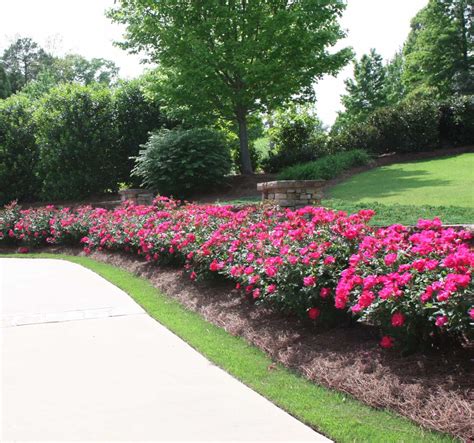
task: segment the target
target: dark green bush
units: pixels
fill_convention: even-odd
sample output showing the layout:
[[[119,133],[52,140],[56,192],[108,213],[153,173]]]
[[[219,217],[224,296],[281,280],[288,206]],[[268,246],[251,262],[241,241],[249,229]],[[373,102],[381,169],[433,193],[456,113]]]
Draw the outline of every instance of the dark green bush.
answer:
[[[92,194],[116,190],[121,158],[116,147],[118,137],[116,128],[115,113],[110,90],[100,86],[85,86],[69,84],[52,89],[41,101],[36,113],[37,139],[40,150],[38,169],[42,181],[41,197],[45,199],[79,199]]]
[[[377,152],[378,133],[375,127],[360,123],[351,123],[336,131],[331,130],[329,137],[328,145],[331,152],[338,152],[356,149],[363,149],[370,152]]]
[[[134,159],[138,154],[141,146],[148,140],[150,132],[160,129],[164,127],[171,128],[174,124],[167,119],[161,111],[158,101],[147,97],[144,93],[141,80],[134,80],[121,83],[114,93],[114,102],[116,113],[118,137],[116,148],[121,159],[118,164],[117,177],[117,181],[128,183],[131,181],[130,173],[134,166]]]
[[[39,184],[35,172],[35,167],[38,160],[38,148],[35,141],[35,125],[33,119],[33,107],[31,102],[25,95],[14,95],[5,100],[0,100],[0,204],[4,204],[14,200],[33,200],[37,195]]]
[[[328,180],[334,178],[351,168],[365,165],[369,163],[371,159],[370,155],[366,151],[360,150],[353,150],[345,152],[341,152],[325,156],[315,161],[296,165],[286,168],[278,174],[278,179],[283,180],[312,180],[323,179]]]
[[[441,114],[440,118],[439,129],[441,141],[446,144],[458,146],[474,144],[474,95],[457,97],[441,104],[440,109]]]
[[[330,147],[334,150],[364,149],[370,152],[378,153],[397,152],[415,152],[431,150],[439,147],[440,143],[438,126],[440,119],[439,105],[431,100],[407,100],[397,105],[378,109],[371,114],[364,123],[352,124],[342,129],[336,134],[331,134]]]
[[[268,157],[263,164],[263,167],[266,172],[277,172],[288,166],[300,163],[308,162],[316,159],[322,155],[327,154],[327,135],[318,119],[304,110],[297,110],[293,108],[288,108],[290,109],[277,115],[273,126],[270,130],[270,142],[273,147],[270,151]]]
[[[173,195],[177,197],[185,197],[199,191],[222,183],[226,174],[230,172],[231,166],[230,149],[224,136],[220,133],[214,130],[203,128],[201,129],[177,130],[163,130],[152,135],[137,158],[132,175],[141,178],[143,185],[166,195]]]

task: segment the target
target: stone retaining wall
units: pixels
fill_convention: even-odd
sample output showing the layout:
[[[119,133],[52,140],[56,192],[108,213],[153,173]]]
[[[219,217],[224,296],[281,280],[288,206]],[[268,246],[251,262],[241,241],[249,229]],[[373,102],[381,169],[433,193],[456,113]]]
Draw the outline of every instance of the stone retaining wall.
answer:
[[[130,201],[136,204],[141,205],[148,205],[152,204],[154,196],[152,192],[147,190],[139,189],[127,189],[119,191],[121,198],[121,202]]]
[[[262,191],[262,201],[275,204],[281,207],[286,207],[295,208],[310,205],[320,204],[323,197],[322,189],[326,180],[282,180],[278,181],[266,182],[257,184],[257,190]]]

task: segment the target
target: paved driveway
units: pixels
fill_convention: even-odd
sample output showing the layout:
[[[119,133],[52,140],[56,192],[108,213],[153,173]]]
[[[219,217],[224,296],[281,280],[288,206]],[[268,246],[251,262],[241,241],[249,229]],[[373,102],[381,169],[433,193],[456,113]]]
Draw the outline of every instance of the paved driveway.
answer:
[[[184,342],[151,318],[126,294],[88,269],[66,261],[43,259],[0,259],[1,420],[0,441],[110,441],[114,440],[131,441],[328,441],[211,363]]]

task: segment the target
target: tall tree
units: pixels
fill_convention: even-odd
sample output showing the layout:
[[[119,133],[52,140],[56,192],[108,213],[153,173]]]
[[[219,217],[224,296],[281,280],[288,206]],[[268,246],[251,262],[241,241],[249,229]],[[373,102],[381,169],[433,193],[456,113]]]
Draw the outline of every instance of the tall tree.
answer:
[[[444,98],[454,94],[474,94],[474,46],[473,5],[471,0],[429,0],[428,5],[424,8],[413,18],[411,25],[411,31],[404,47],[405,65],[403,80],[408,90],[412,91],[422,87],[434,89],[440,97]]]
[[[174,87],[170,88],[176,101],[199,112],[215,113],[224,118],[235,121],[238,127],[242,167],[244,173],[252,173],[249,151],[247,123],[250,114],[257,111],[275,108],[293,96],[297,96],[303,101],[313,95],[313,82],[325,74],[335,74],[350,60],[351,52],[347,48],[331,54],[328,50],[344,35],[337,21],[345,7],[344,0],[261,0],[257,1],[241,0],[185,0],[118,0],[118,5],[108,13],[113,20],[126,25],[125,43],[121,47],[137,52],[143,50],[147,52],[152,60],[157,62],[171,73],[168,78]]]
[[[345,81],[346,89],[347,93],[340,98],[345,108],[345,114],[349,117],[351,121],[362,121],[374,110],[387,104],[387,98],[385,86],[386,76],[386,69],[383,63],[382,57],[372,48],[369,54],[364,54],[359,61],[354,62],[353,80],[352,78]]]
[[[1,63],[0,64],[0,99],[4,99],[11,95],[11,87],[9,79],[7,74]]]
[[[400,102],[405,97],[406,91],[403,81],[404,63],[403,53],[399,50],[394,56],[386,65],[385,84],[384,84],[386,100],[388,105],[394,105]]]
[[[30,38],[19,38],[8,47],[4,52],[1,61],[8,75],[11,86],[12,92],[16,92],[29,82],[37,77],[40,72],[52,63],[53,57],[47,53],[35,42]]]

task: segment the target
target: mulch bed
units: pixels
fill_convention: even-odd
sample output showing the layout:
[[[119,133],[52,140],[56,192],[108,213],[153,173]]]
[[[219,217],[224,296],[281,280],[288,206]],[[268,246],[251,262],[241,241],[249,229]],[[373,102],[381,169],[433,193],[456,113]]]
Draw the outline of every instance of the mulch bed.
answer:
[[[474,378],[472,350],[460,349],[449,349],[414,354],[402,357],[397,353],[379,349],[377,331],[367,326],[340,327],[327,330],[273,311],[264,307],[256,307],[250,302],[228,282],[217,281],[193,282],[179,269],[156,266],[131,255],[97,251],[90,254],[93,259],[114,265],[146,278],[157,288],[189,309],[198,313],[208,321],[260,348],[272,358],[317,383],[351,395],[373,407],[391,409],[426,427],[445,432],[469,441],[474,438]],[[48,248],[45,252],[67,253],[73,255],[84,255],[80,249]]]

